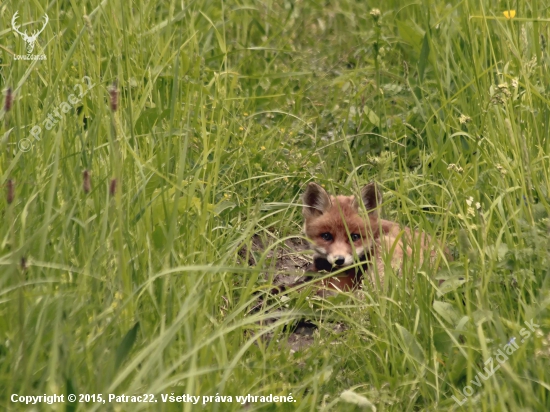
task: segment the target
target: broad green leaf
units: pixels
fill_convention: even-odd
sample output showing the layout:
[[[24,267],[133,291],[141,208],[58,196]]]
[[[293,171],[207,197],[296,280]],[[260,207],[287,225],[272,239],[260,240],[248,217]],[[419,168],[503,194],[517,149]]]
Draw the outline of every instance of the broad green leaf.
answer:
[[[437,301],[437,300],[433,302],[433,307],[435,311],[439,315],[446,321],[453,326],[456,326],[459,321],[462,317],[460,313],[452,304],[445,302]]]
[[[414,359],[420,363],[423,363],[425,358],[423,351],[420,345],[414,336],[406,329],[402,326],[396,322],[395,326],[396,325],[401,334],[404,344],[404,348],[403,346],[404,351],[408,352]]]
[[[115,357],[115,371],[119,368],[127,357],[131,350],[136,340],[137,334],[139,327],[139,322],[137,322],[126,334],[117,349]]]
[[[223,200],[214,206],[214,213],[217,215],[221,214],[224,210],[229,209],[233,209],[236,205],[235,203],[230,201],[224,200]]]
[[[454,276],[445,280],[441,285],[439,288],[439,292],[437,294],[438,298],[448,293],[457,289],[465,283],[467,282],[464,275],[462,274],[463,275]]]
[[[369,121],[369,122],[378,127],[380,124],[380,120],[378,115],[373,111],[367,107],[364,108],[364,113],[366,114]]]

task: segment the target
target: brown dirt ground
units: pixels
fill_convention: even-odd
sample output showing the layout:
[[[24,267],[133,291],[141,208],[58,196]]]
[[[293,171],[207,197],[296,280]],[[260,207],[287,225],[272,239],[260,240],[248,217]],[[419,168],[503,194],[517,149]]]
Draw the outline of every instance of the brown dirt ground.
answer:
[[[276,273],[272,282],[274,294],[299,284],[307,279],[307,273],[312,267],[312,254],[308,243],[300,237],[291,238],[271,249],[267,252],[265,261],[262,266],[275,269]],[[286,340],[281,336],[276,336],[272,333],[264,335],[267,341],[277,338],[279,342],[284,342],[290,351],[292,353],[306,349],[314,343],[317,326],[305,321],[297,324]],[[257,266],[264,252],[273,244],[258,235],[253,235],[250,247],[244,247],[238,252],[242,263],[246,263],[251,266]],[[345,328],[342,324],[336,324],[329,328],[338,333],[343,332]],[[262,302],[259,297],[257,306],[252,309],[259,308]],[[276,320],[275,316],[271,322],[265,322],[264,325],[268,325]],[[268,281],[269,275],[264,273],[264,278]]]

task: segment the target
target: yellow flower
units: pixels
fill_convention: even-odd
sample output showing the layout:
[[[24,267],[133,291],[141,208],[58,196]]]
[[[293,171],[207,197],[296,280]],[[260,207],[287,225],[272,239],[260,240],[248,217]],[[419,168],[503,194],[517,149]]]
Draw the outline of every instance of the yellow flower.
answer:
[[[508,10],[503,12],[504,16],[508,19],[511,19],[515,17],[516,15],[516,11],[514,10]]]
[[[265,146],[261,146],[261,150],[265,150],[266,149]]]

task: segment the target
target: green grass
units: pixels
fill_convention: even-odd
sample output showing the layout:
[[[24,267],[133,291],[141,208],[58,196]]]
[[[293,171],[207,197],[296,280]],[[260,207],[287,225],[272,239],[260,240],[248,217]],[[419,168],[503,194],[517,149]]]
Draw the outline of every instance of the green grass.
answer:
[[[14,89],[13,108],[0,114],[0,407],[9,410],[31,410],[10,400],[11,394],[154,394],[159,403],[119,404],[81,403],[58,405],[51,410],[203,410],[197,404],[161,402],[161,394],[232,395],[234,403],[209,403],[204,411],[241,411],[236,395],[293,395],[295,403],[251,403],[247,410],[359,410],[349,390],[372,401],[379,411],[541,411],[550,409],[550,292],[550,204],[549,10],[545,2],[445,1],[202,1],[62,1],[21,3],[13,0],[1,3],[0,89]],[[319,302],[295,292],[255,313],[249,313],[258,295],[271,289],[263,274],[274,273],[266,253],[257,268],[244,265],[238,251],[256,234],[275,242],[301,232],[300,194],[311,179],[333,192],[350,193],[373,179],[384,189],[384,217],[419,228],[447,241],[456,258],[452,264],[441,259],[441,272],[389,277],[380,293],[366,285],[362,300],[350,295]],[[18,9],[20,23],[38,21],[45,12],[51,19],[34,49],[48,58],[38,62],[14,60],[13,54],[25,54],[25,42],[10,30],[11,18]],[[283,326],[307,314],[321,325],[312,347],[293,353],[285,348]],[[472,384],[491,357],[532,319],[538,326],[491,378]],[[46,131],[44,119],[80,88],[87,90],[76,107],[57,117],[57,125]],[[273,326],[257,326],[275,308],[288,309]],[[109,110],[109,89],[116,82],[119,94],[117,111]],[[343,322],[349,329],[336,336],[325,318]],[[462,405],[456,404],[467,384],[476,392]],[[452,278],[439,295],[433,276]],[[83,190],[83,171],[91,173],[91,191]],[[40,141],[28,134],[34,125],[41,125]],[[21,152],[19,142],[29,137],[32,150]],[[275,330],[277,338],[267,342],[259,335]],[[515,8],[516,18],[508,21],[501,12]],[[14,201],[8,204],[9,181],[14,185]],[[379,21],[369,13],[380,7]],[[94,84],[88,91],[84,75]]]

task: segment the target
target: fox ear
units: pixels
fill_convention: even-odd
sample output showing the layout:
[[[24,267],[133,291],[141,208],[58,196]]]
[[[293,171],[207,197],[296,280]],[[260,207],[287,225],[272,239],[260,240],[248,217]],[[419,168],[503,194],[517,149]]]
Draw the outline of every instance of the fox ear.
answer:
[[[382,194],[375,183],[371,182],[363,187],[361,190],[361,197],[367,211],[372,215],[376,217],[378,216],[378,212],[377,208],[382,202]]]
[[[318,216],[324,213],[331,205],[331,201],[329,196],[327,192],[322,187],[315,183],[310,182],[307,187],[306,191],[303,195],[303,215],[306,217],[311,217]]]

